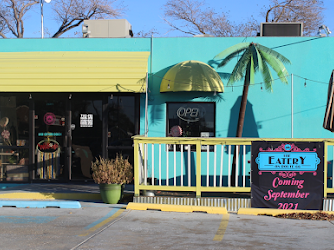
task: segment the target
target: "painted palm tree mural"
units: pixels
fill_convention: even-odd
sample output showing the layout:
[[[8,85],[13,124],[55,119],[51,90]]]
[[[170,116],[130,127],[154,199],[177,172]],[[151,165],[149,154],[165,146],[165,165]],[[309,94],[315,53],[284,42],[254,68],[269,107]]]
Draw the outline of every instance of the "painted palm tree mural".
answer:
[[[254,76],[256,72],[260,71],[262,75],[266,90],[272,92],[272,85],[274,80],[270,70],[269,66],[276,72],[279,78],[283,83],[288,84],[288,73],[284,65],[291,62],[288,59],[279,53],[271,49],[257,43],[240,43],[228,48],[215,56],[214,60],[222,60],[217,67],[223,67],[240,53],[242,53],[231,74],[227,85],[231,85],[239,81],[244,78],[243,92],[241,100],[237,129],[236,137],[242,137],[248,94],[250,84],[254,84]],[[235,175],[235,161],[236,155],[234,152],[233,166],[231,176],[232,174],[232,185],[234,185]]]

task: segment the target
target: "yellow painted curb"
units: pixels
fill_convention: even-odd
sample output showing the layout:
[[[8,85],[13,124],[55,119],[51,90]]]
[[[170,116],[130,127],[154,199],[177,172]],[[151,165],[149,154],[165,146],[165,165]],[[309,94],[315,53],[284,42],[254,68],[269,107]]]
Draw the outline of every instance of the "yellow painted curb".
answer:
[[[282,214],[295,213],[309,213],[324,212],[330,214],[334,214],[334,211],[329,211],[311,210],[291,210],[285,209],[287,210],[281,209],[277,209],[259,208],[240,208],[237,213],[237,214],[246,215],[259,215],[264,214],[273,216]]]
[[[18,199],[27,200],[25,199],[32,200],[45,200],[43,199],[51,200],[55,199],[74,200],[101,200],[101,196],[100,194],[88,193],[44,193],[18,192],[12,193],[6,193],[0,194],[0,199]]]
[[[126,208],[128,209],[137,210],[146,210],[148,209],[165,211],[174,212],[184,212],[188,213],[195,212],[205,212],[211,214],[227,214],[227,211],[225,207],[212,207],[198,206],[178,205],[160,204],[140,203],[129,202]]]

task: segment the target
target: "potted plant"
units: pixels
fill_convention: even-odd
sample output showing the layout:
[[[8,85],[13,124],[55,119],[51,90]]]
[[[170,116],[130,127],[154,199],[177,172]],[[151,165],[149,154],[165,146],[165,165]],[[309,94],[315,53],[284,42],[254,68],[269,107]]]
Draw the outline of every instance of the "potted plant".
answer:
[[[100,191],[102,200],[106,203],[110,204],[114,204],[118,203],[121,198],[122,194],[122,185],[131,182],[133,178],[133,168],[129,161],[121,155],[116,155],[116,159],[105,159],[101,157],[94,162],[93,161],[91,166],[92,172],[92,176],[95,182],[95,183],[99,184]]]

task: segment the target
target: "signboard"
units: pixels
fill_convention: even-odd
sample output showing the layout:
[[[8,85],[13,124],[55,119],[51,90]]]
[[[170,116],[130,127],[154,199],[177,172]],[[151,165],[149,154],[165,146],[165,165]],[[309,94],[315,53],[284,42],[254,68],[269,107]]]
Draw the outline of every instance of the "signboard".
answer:
[[[93,114],[80,114],[80,127],[93,127]]]
[[[37,155],[37,175],[38,175],[40,179],[54,179],[59,175],[60,171],[60,147],[59,143],[55,140],[51,139],[48,138],[37,143],[36,151]]]
[[[45,112],[44,119],[45,124],[49,125],[53,125],[54,124],[56,120],[56,116],[52,113],[51,112],[47,112],[46,114]]]
[[[324,177],[324,168],[323,164],[324,158],[324,146],[323,142],[252,142],[251,181],[252,179],[251,190],[251,206],[259,208],[296,209],[311,209],[322,210],[323,197],[324,187],[323,183]]]
[[[179,107],[176,112],[177,117],[184,121],[189,122],[187,123],[194,122],[198,122],[200,119],[201,118],[205,117],[205,112],[206,112],[203,106],[200,106],[202,105],[191,103],[193,104],[183,104],[183,106]]]
[[[46,139],[48,140],[43,140],[37,143],[37,150],[38,150],[44,153],[50,153],[54,152],[59,151],[59,143],[56,141],[52,139]]]
[[[62,136],[62,133],[60,132],[43,132],[45,133],[42,132],[37,134],[39,135],[38,136],[44,137],[57,136]]]

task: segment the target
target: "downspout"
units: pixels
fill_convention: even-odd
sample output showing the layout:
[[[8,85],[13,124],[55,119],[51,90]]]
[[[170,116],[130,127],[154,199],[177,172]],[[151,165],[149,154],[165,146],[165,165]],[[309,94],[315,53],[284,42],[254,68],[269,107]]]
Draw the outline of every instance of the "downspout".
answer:
[[[293,74],[291,74],[291,138],[294,138],[294,115],[293,117],[294,109],[294,99],[293,86],[294,88],[293,83]]]
[[[148,131],[148,73],[146,73],[146,84],[145,99],[145,134],[144,132],[145,137],[147,137]]]
[[[150,41],[150,71],[149,75],[147,72],[146,77],[146,90],[145,107],[145,137],[149,136],[148,135],[148,82],[149,84],[148,76],[152,77],[152,68],[153,62],[152,58],[153,52],[153,36],[152,34]],[[152,81],[151,79],[150,81]]]

